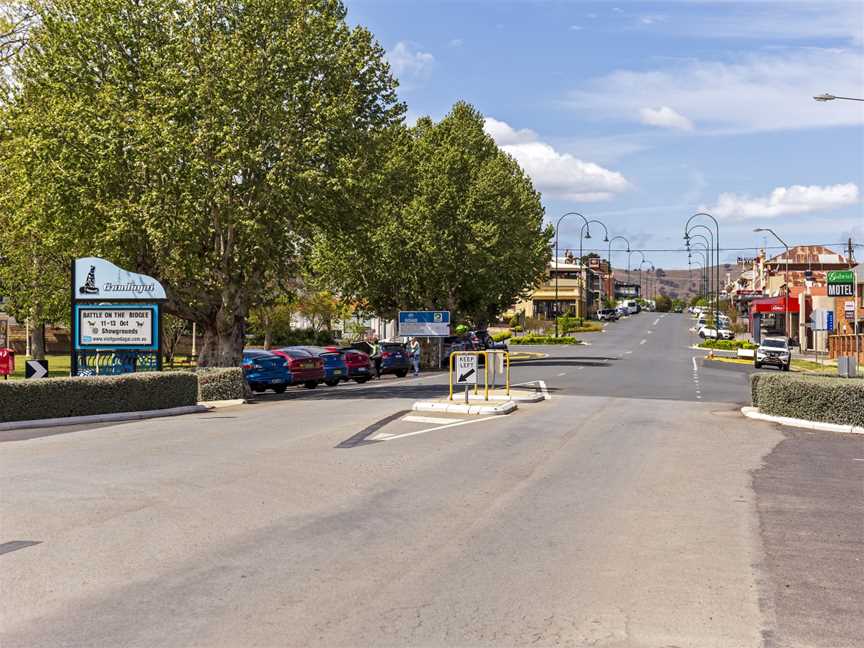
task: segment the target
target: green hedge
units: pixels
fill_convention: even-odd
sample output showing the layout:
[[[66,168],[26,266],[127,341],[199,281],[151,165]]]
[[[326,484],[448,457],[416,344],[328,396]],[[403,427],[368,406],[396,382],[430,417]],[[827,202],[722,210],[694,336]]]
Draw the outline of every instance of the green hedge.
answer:
[[[560,337],[532,335],[512,338],[509,341],[511,345],[567,345],[578,344],[579,342],[576,338],[565,336]]]
[[[504,341],[509,339],[512,337],[512,333],[509,331],[505,331],[503,332],[497,333],[492,336],[493,341],[498,342]]]
[[[241,368],[202,368],[195,371],[198,378],[198,400],[204,402],[210,401],[244,399],[251,396],[251,392],[245,379]]]
[[[751,378],[751,394],[753,405],[759,407],[760,411],[765,414],[831,423],[864,426],[864,381],[837,377],[801,375],[782,373],[756,373]]]
[[[749,341],[741,340],[718,340],[708,339],[699,344],[699,347],[704,348],[709,348],[725,350],[750,349],[755,349],[759,346]]]
[[[149,372],[112,376],[57,378],[0,382],[0,422],[5,422],[38,419],[163,409],[197,404],[198,397],[198,380],[195,374],[188,372]]]

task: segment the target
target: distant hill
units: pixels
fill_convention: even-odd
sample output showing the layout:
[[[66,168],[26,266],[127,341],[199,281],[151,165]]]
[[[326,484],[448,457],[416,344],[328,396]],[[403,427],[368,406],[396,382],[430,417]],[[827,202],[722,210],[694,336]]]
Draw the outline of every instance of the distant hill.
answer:
[[[700,277],[700,271],[695,269],[691,272],[687,270],[665,270],[658,267],[653,274],[643,270],[643,287],[645,276],[650,274],[656,278],[655,283],[657,292],[673,298],[688,300],[698,294]],[[728,272],[734,279],[741,270],[736,264],[723,264],[720,268],[720,277],[721,285],[725,284]],[[627,273],[625,269],[615,269],[615,277],[620,281],[626,280]],[[639,283],[639,272],[631,270],[630,279],[632,283]],[[711,267],[712,286],[716,267]]]

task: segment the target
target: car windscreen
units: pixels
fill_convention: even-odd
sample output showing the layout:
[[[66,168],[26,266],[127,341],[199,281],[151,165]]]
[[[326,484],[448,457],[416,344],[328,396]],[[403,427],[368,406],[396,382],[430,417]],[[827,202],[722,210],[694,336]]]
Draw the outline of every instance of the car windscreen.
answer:
[[[280,352],[285,354],[293,358],[305,358],[312,357],[312,354],[304,350],[295,348],[284,348],[279,350]]]
[[[786,349],[787,345],[785,341],[781,340],[765,340],[762,342],[762,346],[771,348],[775,348]]]

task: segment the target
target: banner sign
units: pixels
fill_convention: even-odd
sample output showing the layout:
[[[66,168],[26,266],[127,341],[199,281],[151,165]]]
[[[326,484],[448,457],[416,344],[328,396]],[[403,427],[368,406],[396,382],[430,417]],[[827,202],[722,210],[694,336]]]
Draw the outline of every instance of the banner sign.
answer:
[[[851,301],[844,301],[844,314],[847,320],[852,320],[855,316],[855,300]]]
[[[75,259],[74,267],[73,288],[76,301],[144,300],[166,300],[166,294],[162,285],[152,277],[124,270],[104,259],[93,257]]]
[[[405,337],[446,337],[450,335],[450,311],[399,311],[398,334]]]
[[[827,295],[830,297],[854,297],[854,274],[852,270],[844,270],[842,271],[827,271]]]
[[[75,309],[75,322],[74,341],[76,350],[101,348],[110,349],[158,350],[158,331],[158,304],[109,304],[91,305],[76,304]]]

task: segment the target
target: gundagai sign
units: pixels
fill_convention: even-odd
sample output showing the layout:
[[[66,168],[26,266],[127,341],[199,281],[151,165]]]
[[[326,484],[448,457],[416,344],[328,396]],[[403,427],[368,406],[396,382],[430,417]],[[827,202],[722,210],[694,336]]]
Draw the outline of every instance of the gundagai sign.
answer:
[[[158,281],[149,276],[127,271],[104,259],[93,257],[75,259],[73,283],[76,301],[142,300],[166,300],[165,290]]]

